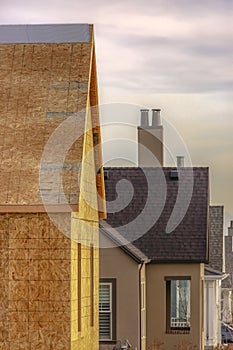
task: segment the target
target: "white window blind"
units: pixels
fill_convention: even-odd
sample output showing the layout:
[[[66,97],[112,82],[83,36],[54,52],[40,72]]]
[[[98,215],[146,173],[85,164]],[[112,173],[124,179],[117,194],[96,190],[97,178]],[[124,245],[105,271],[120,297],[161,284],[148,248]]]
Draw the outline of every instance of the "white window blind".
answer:
[[[112,287],[111,283],[100,283],[99,294],[99,334],[100,340],[111,340],[112,338]]]

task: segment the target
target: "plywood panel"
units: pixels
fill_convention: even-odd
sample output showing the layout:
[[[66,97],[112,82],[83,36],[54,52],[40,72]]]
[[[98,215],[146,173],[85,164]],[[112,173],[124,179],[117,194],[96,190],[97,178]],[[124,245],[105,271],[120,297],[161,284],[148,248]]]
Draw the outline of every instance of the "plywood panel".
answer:
[[[0,63],[0,116],[1,153],[2,159],[1,163],[0,182],[1,190],[0,203],[19,204],[38,204],[42,202],[39,193],[39,167],[43,149],[49,137],[57,127],[73,113],[85,109],[87,101],[87,84],[89,77],[91,54],[91,45],[87,43],[75,43],[71,44],[34,44],[0,45],[1,58]],[[65,189],[68,202],[78,204],[78,187],[74,188],[73,178],[65,174]],[[69,161],[75,163],[80,162],[82,154],[82,142],[78,142],[78,146],[69,153]],[[60,203],[60,193],[61,189],[59,186],[54,188],[53,196],[47,194],[47,202],[52,202]],[[84,128],[84,119],[82,119],[77,129],[82,135]],[[83,73],[81,78],[76,76],[80,71]],[[53,158],[60,151],[56,149]],[[71,169],[66,168],[65,173],[69,173]],[[75,196],[69,191],[75,191]],[[70,136],[64,134],[65,138]],[[85,91],[81,92],[84,87]]]
[[[36,348],[44,350],[47,343],[48,348],[54,348],[57,341],[62,349],[61,334],[70,327],[70,256],[71,252],[69,239],[59,232],[57,228],[51,223],[47,214],[16,214],[0,214],[0,238],[8,243],[0,247],[1,259],[0,265],[1,285],[0,299],[1,315],[5,320],[0,326],[0,345],[4,346],[9,339],[9,349],[15,348],[28,349]],[[64,338],[65,349],[69,349],[69,332]],[[55,242],[59,242],[59,248],[54,248]],[[58,324],[62,321],[64,330]]]

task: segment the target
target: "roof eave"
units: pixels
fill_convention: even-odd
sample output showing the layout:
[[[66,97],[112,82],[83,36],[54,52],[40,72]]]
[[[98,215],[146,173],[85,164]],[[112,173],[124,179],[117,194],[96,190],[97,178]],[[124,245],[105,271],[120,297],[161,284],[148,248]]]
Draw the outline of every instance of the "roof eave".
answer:
[[[155,263],[162,264],[203,264],[207,263],[207,261],[190,259],[191,260],[187,259],[180,260],[176,259],[178,260],[173,260],[157,259],[151,259],[151,261],[149,261],[153,264],[157,264]]]
[[[144,258],[141,257],[136,254],[127,246],[127,242],[126,241],[124,245],[123,242],[121,242],[109,232],[107,228],[103,226],[104,225],[100,223],[100,231],[104,234],[115,244],[116,244],[116,247],[118,247],[122,250],[136,262],[139,264],[143,263],[147,264],[147,263],[151,262],[151,260],[145,256]],[[116,231],[112,228],[111,229],[112,231]]]
[[[204,275],[204,280],[208,281],[213,280],[223,280],[228,276],[222,275]]]

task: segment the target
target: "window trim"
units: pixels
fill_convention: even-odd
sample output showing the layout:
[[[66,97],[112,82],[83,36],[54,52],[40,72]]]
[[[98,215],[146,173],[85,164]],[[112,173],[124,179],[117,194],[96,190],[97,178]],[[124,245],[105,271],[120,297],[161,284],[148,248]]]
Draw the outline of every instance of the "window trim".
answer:
[[[177,281],[178,280],[185,280],[190,281],[189,293],[190,315],[191,318],[191,276],[168,276],[164,278],[165,282],[166,308],[166,333],[172,334],[175,333],[175,334],[180,333],[190,333],[191,327],[191,323],[190,321],[190,326],[184,327],[172,327],[171,324],[171,281],[173,280]]]
[[[116,279],[114,278],[101,278],[99,282],[101,284],[110,284],[111,286],[111,292],[110,299],[111,303],[110,307],[111,311],[111,326],[110,324],[111,331],[111,335],[110,339],[101,339],[100,334],[99,335],[99,340],[101,343],[105,343],[116,342]],[[99,311],[99,316],[100,314],[100,309]]]

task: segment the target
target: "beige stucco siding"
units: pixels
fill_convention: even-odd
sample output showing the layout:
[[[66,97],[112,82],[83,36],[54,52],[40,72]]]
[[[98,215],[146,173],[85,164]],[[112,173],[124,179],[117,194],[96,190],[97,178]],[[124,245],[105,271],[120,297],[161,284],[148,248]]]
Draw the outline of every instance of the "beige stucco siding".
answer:
[[[181,344],[183,342],[187,342],[197,346],[198,349],[203,349],[203,316],[202,312],[203,300],[203,264],[149,264],[147,267],[147,305],[150,305],[147,309],[147,345],[149,346],[156,339],[164,343],[164,349],[173,349],[175,345]],[[191,280],[191,328],[189,334],[166,334],[166,288],[165,277],[167,277],[190,276]]]
[[[140,308],[139,301],[139,264],[135,261],[119,248],[103,248],[109,245],[108,238],[101,236],[100,259],[100,278],[116,278],[116,320],[116,329],[117,339],[128,339],[134,349],[135,345],[139,350],[140,338],[139,336],[140,332],[140,318],[139,312]],[[107,349],[107,345],[100,344],[100,349]]]

